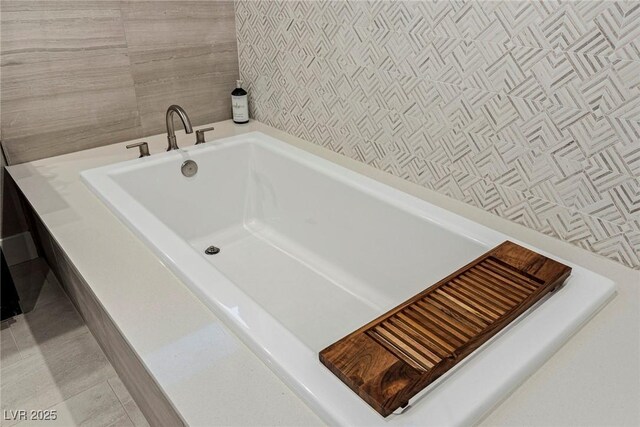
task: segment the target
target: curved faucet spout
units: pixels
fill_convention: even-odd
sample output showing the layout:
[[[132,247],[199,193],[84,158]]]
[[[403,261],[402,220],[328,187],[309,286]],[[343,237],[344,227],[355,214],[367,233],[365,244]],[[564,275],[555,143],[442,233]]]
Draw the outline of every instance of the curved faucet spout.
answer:
[[[182,122],[186,133],[189,134],[193,132],[192,126],[189,118],[185,110],[181,107],[177,105],[172,105],[167,109],[166,116],[166,122],[168,141],[168,147],[167,151],[169,151],[178,149],[175,133],[173,118],[174,114],[178,115]]]

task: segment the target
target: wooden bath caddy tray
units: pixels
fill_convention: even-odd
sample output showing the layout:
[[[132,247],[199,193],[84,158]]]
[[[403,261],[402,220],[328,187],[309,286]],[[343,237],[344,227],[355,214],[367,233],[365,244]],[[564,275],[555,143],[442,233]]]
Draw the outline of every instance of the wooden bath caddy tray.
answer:
[[[398,408],[406,406],[411,398],[461,361],[547,294],[559,288],[571,272],[571,268],[511,242],[506,241],[459,270],[378,318],[321,351],[319,360],[381,415],[386,417]]]

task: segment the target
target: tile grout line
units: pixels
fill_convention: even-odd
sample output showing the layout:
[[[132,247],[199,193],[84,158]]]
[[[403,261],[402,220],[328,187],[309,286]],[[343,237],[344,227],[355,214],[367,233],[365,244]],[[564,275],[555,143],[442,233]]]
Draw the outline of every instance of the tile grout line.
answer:
[[[107,385],[111,386],[108,384],[108,380],[103,380],[105,381],[98,382],[90,386],[85,389],[74,394],[62,400],[47,407],[42,409],[43,410],[49,410],[58,405],[62,404],[79,395],[98,385],[99,385],[103,382],[107,382]],[[18,426],[22,425],[27,422],[29,421],[27,420],[23,420],[18,423],[13,425],[14,426]],[[112,392],[114,391],[111,388]],[[115,396],[115,391],[114,394]],[[117,394],[116,397],[117,399]],[[126,414],[126,409],[125,412]]]
[[[124,37],[125,42],[125,46],[128,63],[128,67],[129,75],[131,79],[133,94],[135,98],[136,106],[136,110],[141,137],[144,137],[144,128],[142,122],[142,116],[140,113],[140,102],[133,72],[133,66],[131,58],[131,49],[129,43],[125,21],[125,17],[123,11],[123,6],[125,2],[121,1],[118,6],[118,10],[120,17],[120,21],[122,33]]]
[[[11,329],[11,325],[9,325],[9,327],[7,329],[14,344],[18,352],[18,354],[20,357],[20,361],[27,359],[22,354],[22,352],[20,348],[17,344],[17,342],[15,339],[15,337],[12,330]]]
[[[113,387],[110,382],[110,378],[106,380],[108,386],[111,390],[113,394],[114,394],[120,405],[130,421],[133,427],[134,426],[135,427],[135,424],[128,411],[121,399],[115,391]],[[126,385],[125,388],[126,390]]]
[[[49,272],[53,274],[55,278],[55,283],[47,278],[47,274],[43,275],[45,282],[51,286],[59,288],[62,292],[62,296],[71,306],[75,314],[82,321],[82,325],[87,329],[85,331],[69,339],[70,340],[76,340],[89,336],[97,345],[97,341],[86,324],[85,320],[79,312],[53,271],[49,267]],[[111,386],[108,379],[102,379],[90,384],[81,390],[67,397],[52,404],[44,409],[50,409],[57,405],[62,404],[79,395],[105,382],[118,401],[130,421],[133,425],[133,421],[120,399]],[[23,356],[23,352],[18,345],[10,325],[7,329],[19,353],[20,357],[18,363],[27,360],[36,358],[40,352],[25,356]],[[38,308],[42,309],[48,305],[57,301],[51,301],[42,305],[38,306],[39,301],[37,301],[32,311]],[[113,370],[113,367],[101,348],[98,343],[100,353]],[[38,361],[48,369],[48,365],[45,360]],[[26,322],[25,313],[21,313],[22,319]],[[14,426],[22,425],[24,421],[17,422]],[[36,343],[39,351],[40,345]],[[114,369],[115,376],[118,373]]]

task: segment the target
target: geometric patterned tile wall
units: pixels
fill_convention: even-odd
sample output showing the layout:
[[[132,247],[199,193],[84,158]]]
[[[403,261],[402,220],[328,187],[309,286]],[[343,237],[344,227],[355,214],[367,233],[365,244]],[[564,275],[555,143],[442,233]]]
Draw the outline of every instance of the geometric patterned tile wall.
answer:
[[[413,182],[640,270],[640,2],[468,1],[257,1],[235,0],[240,75],[250,93],[253,118]]]

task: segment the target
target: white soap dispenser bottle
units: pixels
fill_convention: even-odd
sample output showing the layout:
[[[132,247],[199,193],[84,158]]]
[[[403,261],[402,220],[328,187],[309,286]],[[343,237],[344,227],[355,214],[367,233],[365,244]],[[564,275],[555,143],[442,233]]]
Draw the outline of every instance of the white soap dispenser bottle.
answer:
[[[248,98],[247,93],[242,87],[242,81],[237,79],[237,84],[236,88],[232,93],[232,111],[233,121],[238,124],[244,124],[249,122],[248,103]]]

